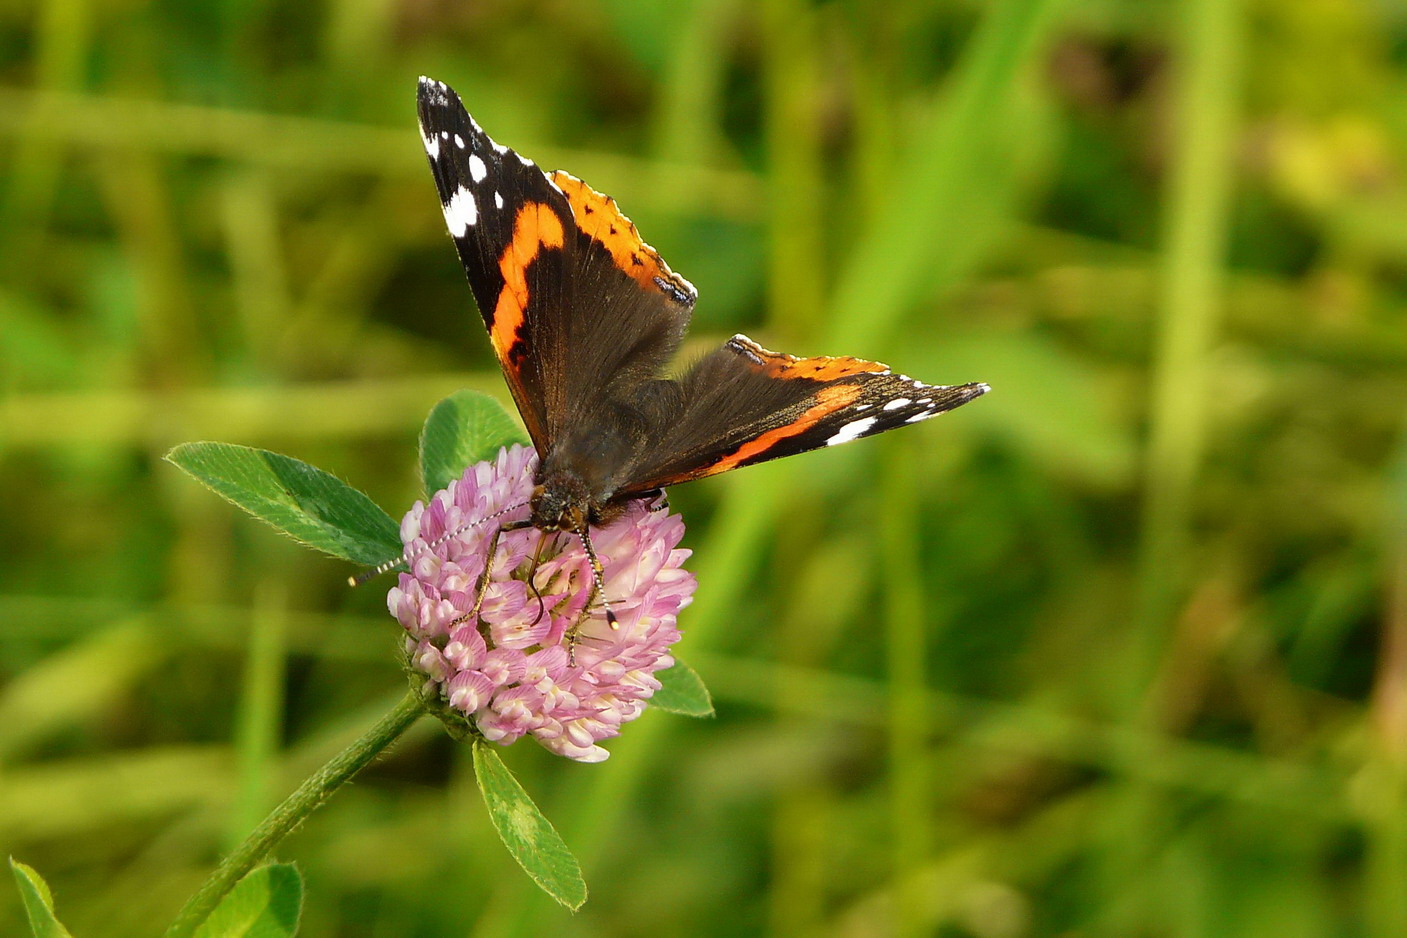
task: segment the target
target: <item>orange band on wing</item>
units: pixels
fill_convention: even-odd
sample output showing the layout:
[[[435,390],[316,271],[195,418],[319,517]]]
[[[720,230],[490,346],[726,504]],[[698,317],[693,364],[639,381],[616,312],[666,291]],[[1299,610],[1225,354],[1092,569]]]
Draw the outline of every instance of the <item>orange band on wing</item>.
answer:
[[[656,279],[662,279],[672,286],[671,299],[691,302],[694,289],[685,279],[673,273],[654,248],[643,242],[636,226],[621,212],[614,199],[595,190],[582,181],[561,170],[550,174],[553,181],[568,199],[577,228],[608,250],[616,267],[632,278],[644,289],[658,293],[661,289]]]
[[[768,450],[779,441],[801,434],[824,418],[854,402],[861,394],[861,386],[843,384],[824,387],[817,392],[815,402],[795,419],[788,423],[768,431],[747,442],[725,458],[707,467],[706,475],[712,475],[734,468],[747,460]]]
[[[823,382],[868,373],[882,373],[891,370],[884,363],[865,360],[847,356],[837,357],[815,357],[803,358],[766,349],[745,336],[737,335],[728,342],[727,346],[747,359],[756,369],[773,378],[784,379],[806,379]]]
[[[770,376],[777,378],[802,378],[824,381],[866,373],[877,373],[889,370],[885,364],[848,357],[831,357],[795,358],[780,355],[775,358],[766,360],[761,369]]]
[[[558,249],[564,245],[564,233],[561,221],[548,205],[541,203],[527,203],[520,208],[516,216],[512,241],[499,258],[499,268],[505,283],[496,303],[491,331],[491,341],[500,360],[505,360],[516,340],[517,332],[524,320],[525,311],[530,299],[525,273],[543,248]]]

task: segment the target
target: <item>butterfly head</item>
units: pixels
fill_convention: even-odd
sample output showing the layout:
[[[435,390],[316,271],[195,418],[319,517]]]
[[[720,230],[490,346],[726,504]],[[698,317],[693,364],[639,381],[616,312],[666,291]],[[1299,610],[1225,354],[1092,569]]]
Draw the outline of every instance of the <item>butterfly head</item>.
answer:
[[[585,529],[589,511],[589,497],[583,482],[571,475],[556,474],[535,486],[530,503],[532,524],[537,528],[548,531],[569,531],[578,532]]]
[[[595,549],[589,532],[588,523],[606,524],[623,513],[623,504],[610,505],[606,512],[599,510],[580,477],[568,471],[548,472],[534,488],[530,503],[532,524],[542,530],[572,532],[578,536],[590,560],[596,593],[603,605],[606,620],[612,630],[619,629],[618,620],[605,594],[603,567]]]

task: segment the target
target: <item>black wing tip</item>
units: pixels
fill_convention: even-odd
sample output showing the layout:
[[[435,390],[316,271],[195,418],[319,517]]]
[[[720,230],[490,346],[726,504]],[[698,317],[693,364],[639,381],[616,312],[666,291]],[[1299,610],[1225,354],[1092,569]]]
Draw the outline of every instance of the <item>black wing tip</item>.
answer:
[[[419,79],[417,94],[417,114],[422,133],[427,139],[433,133],[445,128],[457,128],[463,124],[467,115],[461,101],[453,89],[444,83],[422,75]]]
[[[477,154],[479,159],[488,160],[514,152],[491,139],[467,109],[454,89],[445,83],[425,76],[420,76],[417,95],[419,124],[428,154],[433,164],[440,158],[439,145],[453,140],[457,149]],[[518,154],[518,159],[528,166],[535,165]]]
[[[952,410],[971,402],[991,391],[991,386],[984,382],[975,382],[966,384],[943,387],[931,387],[923,389],[931,394],[935,392],[942,392],[943,403],[940,409],[936,410],[932,415]]]
[[[459,98],[452,88],[443,82],[421,75],[418,80],[417,97],[422,106],[428,105],[441,107],[459,103]]]
[[[478,134],[479,128],[452,87],[443,82],[422,75],[418,81],[417,98],[417,111],[419,122],[423,131],[448,129],[452,132],[468,127]]]

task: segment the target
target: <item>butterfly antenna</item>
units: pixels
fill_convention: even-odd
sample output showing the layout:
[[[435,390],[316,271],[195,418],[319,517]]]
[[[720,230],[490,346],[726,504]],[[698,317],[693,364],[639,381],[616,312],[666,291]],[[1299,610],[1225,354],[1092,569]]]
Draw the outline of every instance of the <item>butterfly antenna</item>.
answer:
[[[348,577],[349,585],[355,588],[378,576],[387,572],[395,567],[408,562],[408,558],[404,555],[388,560],[377,566]]]
[[[348,578],[349,586],[356,587],[403,564],[409,564],[412,558],[436,547],[467,530],[500,517],[505,514],[530,504],[525,502],[503,508],[483,518],[464,524],[426,544],[413,554],[403,553],[380,564]]]
[[[589,558],[596,590],[605,611],[605,616],[608,623],[613,630],[619,629],[619,622],[609,603],[605,593],[603,577],[603,569],[590,538],[587,526],[583,524],[576,532],[581,540]]]

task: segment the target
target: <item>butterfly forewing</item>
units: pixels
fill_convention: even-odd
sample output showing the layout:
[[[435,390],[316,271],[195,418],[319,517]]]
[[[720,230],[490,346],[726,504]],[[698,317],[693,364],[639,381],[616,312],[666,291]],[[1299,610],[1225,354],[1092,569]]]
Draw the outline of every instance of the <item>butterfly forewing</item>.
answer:
[[[572,214],[564,196],[533,163],[493,141],[466,112],[455,93],[442,83],[420,79],[418,109],[422,138],[440,197],[442,209],[498,359],[535,445],[541,452],[548,442],[549,413],[560,406],[561,389],[553,384],[553,368],[565,360],[565,339],[553,313],[564,306],[565,294],[571,285],[570,262]]]
[[[589,424],[609,408],[611,392],[654,377],[676,350],[688,322],[696,292],[686,280],[673,273],[611,200],[565,172],[544,173],[531,161],[492,140],[469,115],[453,91],[441,83],[422,78],[419,94],[421,132],[446,218],[498,358],[539,452],[548,455],[567,430]]]

